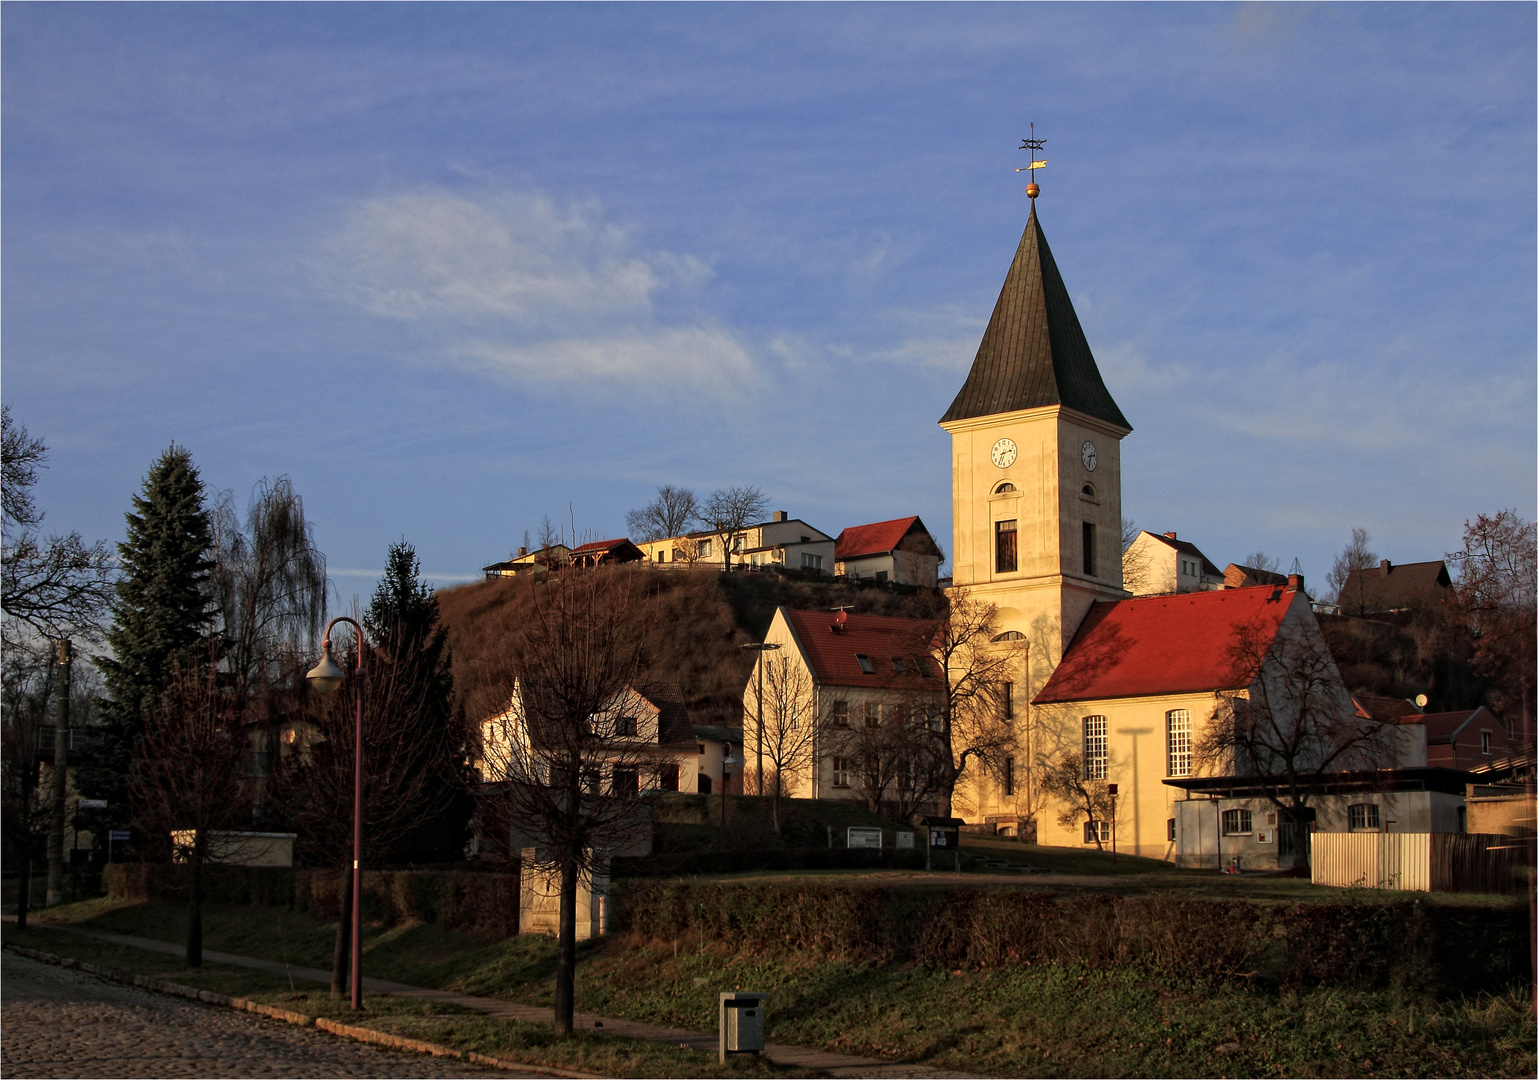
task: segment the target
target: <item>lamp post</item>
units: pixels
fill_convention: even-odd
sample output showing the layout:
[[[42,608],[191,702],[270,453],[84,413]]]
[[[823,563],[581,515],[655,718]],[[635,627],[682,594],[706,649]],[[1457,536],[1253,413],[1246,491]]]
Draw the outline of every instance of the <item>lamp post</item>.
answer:
[[[781,649],[781,644],[765,642],[744,644],[739,648],[756,653],[757,679],[756,737],[757,765],[757,794],[762,797],[764,772],[762,739],[764,731],[763,722],[763,652]]]
[[[720,827],[718,847],[720,851],[725,852],[725,842],[726,802],[728,769],[739,762],[732,756],[731,744],[727,743],[724,750],[721,775],[721,792]]]
[[[322,658],[319,663],[307,673],[307,679],[316,690],[326,694],[334,693],[346,678],[346,672],[331,659],[330,630],[339,622],[346,622],[354,627],[357,642],[356,689],[355,758],[351,932],[351,1009],[362,1010],[361,941],[361,858],[363,791],[363,738],[362,734],[363,702],[362,680],[365,674],[363,629],[354,619],[340,615],[328,623],[324,634]]]
[[[1107,789],[1111,804],[1111,822],[1112,862],[1114,866],[1116,862],[1117,852],[1116,840],[1117,828],[1116,803],[1118,792],[1118,785],[1114,783],[1107,783]]]

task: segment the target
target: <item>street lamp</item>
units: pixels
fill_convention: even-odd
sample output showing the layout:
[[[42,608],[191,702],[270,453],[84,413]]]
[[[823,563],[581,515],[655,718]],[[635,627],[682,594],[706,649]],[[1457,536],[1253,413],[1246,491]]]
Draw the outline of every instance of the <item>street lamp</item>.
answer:
[[[355,770],[352,881],[351,944],[351,1009],[362,1010],[361,939],[361,853],[363,797],[363,746],[362,725],[363,711],[364,643],[362,627],[354,620],[343,615],[331,620],[326,626],[321,660],[306,676],[315,690],[327,694],[335,693],[345,679],[347,673],[332,659],[330,637],[331,629],[340,621],[354,626],[357,643],[357,662],[354,674],[356,680]]]
[[[724,853],[725,847],[726,800],[728,769],[739,762],[732,756],[731,743],[726,743],[724,750],[721,774],[721,794],[720,827],[718,848]]]
[[[765,642],[744,644],[739,648],[757,653],[757,715],[756,719],[757,759],[757,794],[763,795],[764,766],[763,761],[763,652],[781,649],[781,644]]]

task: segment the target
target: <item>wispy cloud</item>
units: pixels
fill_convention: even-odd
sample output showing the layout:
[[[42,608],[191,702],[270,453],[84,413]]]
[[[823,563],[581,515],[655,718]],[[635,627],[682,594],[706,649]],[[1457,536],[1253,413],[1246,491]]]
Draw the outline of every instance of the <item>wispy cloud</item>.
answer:
[[[560,203],[540,193],[501,192],[474,198],[436,188],[370,199],[354,208],[343,227],[323,244],[316,266],[331,294],[376,317],[416,324],[436,340],[433,358],[493,376],[544,386],[590,384],[595,377],[619,383],[724,391],[754,379],[752,353],[735,332],[704,313],[689,313],[689,294],[712,276],[710,266],[693,255],[639,249],[636,228],[608,221],[597,203]],[[683,316],[662,317],[656,300],[670,291]]]

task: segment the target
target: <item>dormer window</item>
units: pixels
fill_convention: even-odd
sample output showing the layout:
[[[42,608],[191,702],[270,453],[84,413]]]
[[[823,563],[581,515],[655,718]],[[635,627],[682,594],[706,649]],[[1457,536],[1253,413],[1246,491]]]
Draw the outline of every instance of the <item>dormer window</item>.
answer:
[[[891,657],[891,663],[895,672],[899,675],[904,675],[908,674],[902,657]]]
[[[875,668],[869,656],[862,654],[857,654],[856,659],[863,674],[871,675],[875,674]]]

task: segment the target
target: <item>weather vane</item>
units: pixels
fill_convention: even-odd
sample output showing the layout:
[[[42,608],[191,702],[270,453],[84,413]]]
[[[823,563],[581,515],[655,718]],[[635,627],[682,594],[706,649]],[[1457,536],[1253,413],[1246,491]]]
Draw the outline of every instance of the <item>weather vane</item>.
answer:
[[[1034,179],[1034,170],[1047,166],[1047,160],[1044,158],[1037,160],[1034,155],[1042,151],[1045,145],[1045,140],[1034,138],[1034,123],[1030,123],[1031,137],[1022,140],[1020,149],[1030,151],[1033,156],[1028,166],[1015,169],[1014,172],[1028,171],[1031,175],[1026,191],[1029,198],[1033,200],[1038,196],[1040,190]]]

